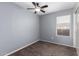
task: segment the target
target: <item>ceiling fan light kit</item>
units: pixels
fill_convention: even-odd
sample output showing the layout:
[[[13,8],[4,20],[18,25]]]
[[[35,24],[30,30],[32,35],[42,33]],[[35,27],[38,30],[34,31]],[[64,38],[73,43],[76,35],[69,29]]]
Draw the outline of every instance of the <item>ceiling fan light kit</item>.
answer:
[[[40,10],[40,8],[35,8],[35,11],[39,12]]]

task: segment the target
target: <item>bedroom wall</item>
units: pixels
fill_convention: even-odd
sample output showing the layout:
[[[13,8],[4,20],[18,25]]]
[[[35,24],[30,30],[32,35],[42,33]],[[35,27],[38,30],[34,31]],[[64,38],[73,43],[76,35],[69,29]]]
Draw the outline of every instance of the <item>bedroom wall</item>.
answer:
[[[23,9],[17,6],[12,3],[8,3],[4,2],[6,3],[1,2],[0,5],[0,55],[4,55],[17,49],[24,46],[25,45],[26,45],[30,44],[39,40],[39,17],[38,16]]]
[[[49,14],[40,16],[40,28],[41,26],[40,30],[41,34],[40,32],[40,39],[41,41],[45,41],[53,43],[62,45],[73,46],[73,9],[66,9],[68,10],[64,10],[56,12]],[[65,15],[71,15],[71,37],[61,36],[56,36],[56,17],[59,16],[64,16]]]

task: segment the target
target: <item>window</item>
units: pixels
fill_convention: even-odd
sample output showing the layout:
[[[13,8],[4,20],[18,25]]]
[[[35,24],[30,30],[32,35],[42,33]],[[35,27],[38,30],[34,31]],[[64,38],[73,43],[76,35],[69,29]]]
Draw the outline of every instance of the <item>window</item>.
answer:
[[[66,36],[70,36],[70,15],[64,15],[66,16],[61,16],[57,17],[56,28],[56,33],[57,35]]]

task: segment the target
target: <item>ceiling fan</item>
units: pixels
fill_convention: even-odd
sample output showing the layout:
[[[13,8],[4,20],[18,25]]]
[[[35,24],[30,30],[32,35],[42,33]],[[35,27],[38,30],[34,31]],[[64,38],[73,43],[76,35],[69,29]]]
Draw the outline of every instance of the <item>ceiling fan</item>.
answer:
[[[34,14],[35,13],[36,15],[36,13],[41,11],[41,12],[45,13],[46,12],[42,9],[49,7],[47,6],[49,5],[39,6],[39,3],[33,2],[32,3],[34,6],[34,8],[26,8],[29,10],[35,10]]]

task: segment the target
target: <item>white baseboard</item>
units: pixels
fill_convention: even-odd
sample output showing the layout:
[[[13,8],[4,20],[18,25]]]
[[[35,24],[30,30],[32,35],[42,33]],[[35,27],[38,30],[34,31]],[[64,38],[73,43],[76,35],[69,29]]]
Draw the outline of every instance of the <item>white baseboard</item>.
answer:
[[[71,47],[75,48],[75,47],[64,44],[56,43],[57,42],[52,42],[45,40],[39,40],[42,41],[47,42],[60,45]]]
[[[8,56],[20,50],[33,44],[39,41],[40,40],[35,40],[37,41],[32,42],[29,44],[17,49],[11,52],[4,55],[4,56]]]

